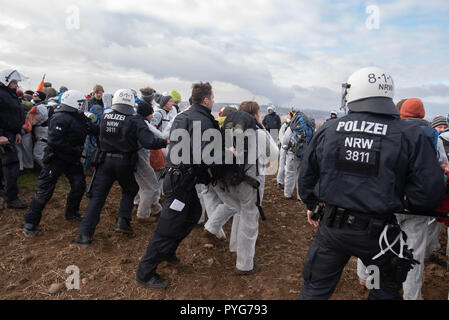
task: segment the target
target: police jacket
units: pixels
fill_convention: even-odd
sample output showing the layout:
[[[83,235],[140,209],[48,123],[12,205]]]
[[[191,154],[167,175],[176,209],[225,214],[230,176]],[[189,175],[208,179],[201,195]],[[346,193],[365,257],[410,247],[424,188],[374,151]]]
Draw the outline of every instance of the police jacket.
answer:
[[[445,192],[443,173],[437,159],[436,152],[431,140],[416,123],[403,121],[394,116],[360,112],[354,112],[335,121],[326,122],[315,135],[309,145],[301,165],[298,183],[300,197],[311,211],[318,201],[371,216],[388,218],[394,213],[399,213],[406,209],[416,212],[431,212],[442,202]]]
[[[12,143],[15,135],[21,132],[22,127],[25,122],[25,115],[23,107],[19,101],[16,90],[12,90],[7,87],[0,85],[0,136],[4,136],[11,140],[9,141]]]
[[[202,135],[206,130],[211,129],[219,130],[218,122],[214,118],[208,108],[197,104],[194,104],[187,110],[177,115],[172,126],[171,133],[173,134],[174,130],[180,129],[189,134],[189,141],[185,141],[187,137],[181,137],[176,141],[171,141],[167,158],[167,167],[176,167],[181,165],[185,167],[193,166],[197,169],[204,168],[205,165],[202,161],[202,153],[205,148],[212,141],[202,141]],[[189,155],[182,154],[184,149],[185,151],[186,142],[189,147]],[[179,157],[180,161],[171,158],[175,155]],[[172,154],[172,150],[177,151]],[[196,126],[194,132],[194,126]]]
[[[129,154],[137,152],[141,146],[146,149],[158,149],[165,148],[167,144],[167,141],[156,137],[150,130],[144,117],[134,114],[135,115],[126,114],[113,110],[112,112],[104,114],[101,119],[100,126],[100,146],[101,150],[108,153],[121,154]]]
[[[54,152],[57,158],[61,159],[68,162],[75,163],[79,162],[87,135],[98,135],[98,126],[94,125],[83,113],[80,113],[73,109],[67,107],[61,106],[54,113],[54,114],[49,121],[48,130],[48,145]]]
[[[277,129],[278,131],[281,127],[281,122],[280,118],[277,114],[273,112],[274,113],[266,115],[263,121],[263,125],[265,126],[266,130]]]

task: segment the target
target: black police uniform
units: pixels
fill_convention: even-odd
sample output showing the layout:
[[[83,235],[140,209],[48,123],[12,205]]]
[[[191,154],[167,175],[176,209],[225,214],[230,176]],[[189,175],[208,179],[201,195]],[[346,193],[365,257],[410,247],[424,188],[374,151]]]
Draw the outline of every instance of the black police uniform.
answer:
[[[201,155],[193,154],[193,121],[201,121],[201,133],[209,129],[220,129],[210,110],[203,106],[194,103],[191,108],[178,115],[173,122],[172,130],[182,129],[188,131],[190,138],[190,163],[173,164],[171,154],[173,148],[178,148],[177,144],[182,143],[183,140],[171,141],[165,169],[167,173],[163,182],[163,188],[165,195],[165,200],[159,222],[153,235],[149,242],[145,256],[141,259],[137,272],[137,282],[142,285],[151,284],[157,285],[164,282],[156,273],[156,268],[162,261],[177,262],[176,251],[183,239],[188,236],[201,217],[202,209],[195,187],[196,184],[207,184],[211,181],[206,165],[193,163],[200,163]],[[209,143],[202,141],[201,150]],[[193,162],[194,156],[199,157],[199,161]]]
[[[387,253],[379,261],[371,259],[381,251],[379,244],[379,236],[388,222],[399,228],[393,214],[408,209],[415,212],[428,212],[437,207],[444,197],[445,189],[442,171],[438,163],[432,143],[423,130],[416,125],[400,120],[397,113],[391,114],[379,114],[364,112],[352,112],[347,116],[325,123],[312,139],[302,162],[298,183],[300,196],[309,210],[313,210],[319,201],[326,204],[325,213],[321,220],[317,234],[310,248],[302,270],[304,282],[299,299],[329,299],[333,293],[345,266],[351,256],[359,257],[366,266],[378,265],[380,273],[380,290],[370,290],[369,299],[403,299],[399,292],[408,270],[401,273],[396,258],[391,252]],[[390,104],[390,110],[394,109],[393,102],[384,98],[371,98],[364,102],[374,104]],[[408,199],[404,203],[404,195]]]
[[[18,188],[17,181],[19,174],[20,166],[15,143],[15,136],[21,133],[22,126],[25,122],[25,116],[23,107],[19,101],[16,91],[0,84],[0,136],[4,136],[9,139],[9,144],[7,145],[0,146],[0,156],[5,183],[5,190],[4,197],[6,202],[9,203],[18,200]]]
[[[58,179],[63,173],[68,178],[71,188],[70,192],[67,199],[65,214],[66,220],[82,220],[78,213],[81,200],[86,188],[85,178],[83,168],[80,160],[87,134],[98,135],[98,126],[94,125],[84,114],[79,112],[75,109],[67,106],[61,105],[56,110],[49,122],[48,129],[48,145],[46,148],[43,161],[44,165],[36,184],[38,189],[31,203],[28,211],[25,215],[25,232],[32,235],[35,231],[41,219],[43,210],[53,194]]]
[[[100,214],[105,202],[110,189],[115,181],[118,181],[122,189],[122,197],[118,214],[118,222],[125,221],[127,230],[118,230],[133,232],[129,225],[134,199],[139,189],[134,174],[137,159],[138,143],[145,149],[160,149],[166,147],[167,141],[157,137],[150,131],[147,123],[142,115],[134,115],[132,107],[126,108],[126,105],[121,112],[115,110],[102,116],[100,124],[100,148],[104,161],[97,166],[95,176],[92,187],[92,195],[78,232],[80,236],[77,241],[80,245],[90,245],[90,239],[93,235],[100,218]]]

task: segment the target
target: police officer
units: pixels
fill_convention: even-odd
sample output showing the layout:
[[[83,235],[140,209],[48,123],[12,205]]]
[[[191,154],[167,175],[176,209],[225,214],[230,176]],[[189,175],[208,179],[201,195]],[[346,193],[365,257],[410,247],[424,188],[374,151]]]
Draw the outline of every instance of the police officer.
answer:
[[[37,181],[37,191],[31,203],[28,211],[25,215],[25,222],[24,231],[27,236],[35,236],[42,216],[42,212],[48,202],[52,196],[59,177],[64,173],[69,181],[71,186],[71,190],[67,198],[65,214],[65,219],[69,221],[81,221],[81,217],[78,212],[81,200],[86,188],[85,177],[80,159],[87,134],[98,135],[98,127],[93,124],[84,114],[81,109],[85,100],[84,96],[81,92],[74,90],[69,90],[62,95],[61,104],[56,110],[49,122],[48,131],[48,145],[46,148],[43,160],[44,165]]]
[[[1,112],[0,117],[0,156],[3,174],[5,181],[5,188],[4,199],[8,208],[19,209],[25,209],[27,204],[18,199],[18,188],[17,181],[19,174],[20,167],[16,145],[21,143],[22,138],[21,133],[22,127],[25,122],[25,117],[24,110],[20,102],[16,91],[18,87],[18,82],[23,80],[20,74],[17,70],[11,69],[0,70],[0,108]]]
[[[143,117],[136,115],[134,107],[135,99],[133,92],[129,89],[121,89],[114,93],[112,112],[103,114],[100,124],[100,146],[101,154],[92,187],[92,196],[78,232],[79,236],[75,242],[82,246],[90,246],[92,237],[100,218],[100,214],[113,183],[117,180],[122,188],[122,198],[118,215],[116,230],[125,233],[133,233],[130,224],[134,198],[139,190],[134,174],[137,160],[138,142],[144,149],[158,149],[166,147],[168,141],[154,137]]]
[[[195,83],[193,87],[192,94],[193,104],[191,108],[178,115],[175,119],[171,130],[182,130],[189,134],[190,139],[181,139],[177,142],[171,141],[168,154],[166,167],[167,173],[163,182],[163,187],[166,197],[161,216],[153,236],[150,240],[145,256],[140,261],[136,277],[136,284],[151,288],[165,288],[169,282],[156,273],[157,266],[163,261],[175,264],[180,262],[176,255],[176,250],[183,239],[188,236],[202,215],[202,208],[195,188],[196,184],[203,184],[208,185],[211,177],[208,173],[208,167],[201,162],[201,152],[193,149],[194,124],[200,122],[201,134],[208,129],[219,129],[218,125],[211,113],[214,102],[214,96],[211,85],[207,83]],[[202,141],[201,146],[201,151],[205,148],[208,142]],[[184,158],[182,154],[186,148],[189,152],[188,156]],[[180,161],[176,161],[173,157],[181,154]]]
[[[366,266],[376,266],[379,272],[380,288],[370,290],[369,299],[403,299],[399,292],[408,272],[414,265],[412,254],[404,243],[404,237],[394,217],[394,213],[407,209],[414,212],[429,212],[438,206],[444,197],[445,189],[442,171],[435,156],[435,151],[429,138],[416,124],[404,122],[399,119],[399,113],[393,102],[394,86],[392,76],[381,68],[369,67],[355,72],[344,85],[343,102],[351,112],[346,116],[334,121],[326,122],[313,138],[303,159],[298,183],[301,198],[307,206],[309,223],[320,227],[310,248],[302,271],[304,282],[299,299],[329,299],[333,293],[345,266],[351,256],[359,257]],[[323,217],[318,221],[319,211],[314,211],[318,215],[312,218],[312,210],[316,209],[319,202],[326,204]],[[392,250],[380,250],[394,244]],[[382,249],[378,243],[382,239]]]

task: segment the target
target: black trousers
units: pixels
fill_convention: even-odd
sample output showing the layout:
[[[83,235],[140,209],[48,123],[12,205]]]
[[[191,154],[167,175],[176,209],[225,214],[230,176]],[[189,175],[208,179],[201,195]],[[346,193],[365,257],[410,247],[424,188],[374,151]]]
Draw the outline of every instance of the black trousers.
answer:
[[[186,188],[180,185],[179,177],[173,175],[167,175],[164,180],[163,186],[166,198],[158,224],[152,237],[149,242],[145,256],[143,256],[138,266],[137,277],[142,280],[147,281],[153,276],[156,271],[157,266],[163,261],[175,255],[177,249],[182,240],[186,238],[197,224],[202,214],[202,208],[194,185]],[[183,209],[173,207],[177,203],[184,203]]]
[[[5,191],[4,196],[6,202],[10,202],[16,200],[18,197],[18,188],[17,181],[19,176],[20,166],[16,146],[11,144],[12,145],[3,146],[4,153],[0,151],[0,158],[2,167],[2,171],[5,184],[4,187]]]
[[[72,163],[56,158],[49,163],[44,165],[36,184],[37,186],[37,190],[35,195],[25,216],[25,222],[38,225],[41,219],[43,210],[53,194],[59,177],[63,174],[68,178],[71,188],[70,192],[67,198],[66,207],[66,214],[74,214],[78,212],[81,201],[86,188],[85,178],[81,162]]]
[[[139,189],[139,187],[135,179],[134,173],[135,165],[131,161],[126,159],[106,157],[105,161],[97,169],[96,176],[92,186],[92,195],[79,229],[78,234],[92,237],[96,227],[100,220],[100,214],[114,181],[118,181],[122,189],[122,197],[118,214],[118,217],[131,221],[131,214],[134,204],[134,199]]]
[[[371,258],[380,252],[379,241],[379,237],[375,237],[369,238],[367,230],[357,230],[347,225],[340,229],[328,227],[321,222],[315,238],[309,249],[302,271],[304,281],[299,298],[301,300],[322,300],[329,299],[332,295],[338,283],[344,268],[351,256],[359,257],[366,266],[377,265]],[[369,299],[376,300],[402,300],[402,295],[399,293],[403,285],[391,280],[390,277],[385,275],[387,265],[378,265],[380,272],[380,285],[378,290],[374,289],[370,290]]]

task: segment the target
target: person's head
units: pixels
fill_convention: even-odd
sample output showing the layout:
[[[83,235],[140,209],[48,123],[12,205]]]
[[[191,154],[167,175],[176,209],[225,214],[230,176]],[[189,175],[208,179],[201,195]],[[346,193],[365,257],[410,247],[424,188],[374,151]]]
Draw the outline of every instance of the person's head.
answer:
[[[93,92],[94,98],[98,100],[102,99],[104,93],[104,89],[100,84],[99,86],[98,84],[93,87]]]
[[[347,81],[348,82],[342,84],[342,107],[346,107],[352,112],[365,112],[395,116],[399,115],[398,109],[393,101],[395,88],[393,79],[389,72],[377,67],[367,67],[358,70],[351,75]]]
[[[19,86],[18,82],[22,81],[22,77],[18,71],[13,69],[5,69],[1,71],[0,72],[0,85],[3,86],[7,87],[12,90],[16,90]]]
[[[439,133],[445,131],[448,127],[448,125],[446,117],[439,115],[432,120],[432,127]]]
[[[51,88],[52,87],[52,83],[48,82],[45,82],[44,84],[44,88]]]
[[[135,104],[135,97],[133,92],[129,89],[119,89],[114,93],[112,101],[112,105],[111,109],[120,113],[127,115],[133,115],[135,112],[134,108]]]
[[[181,97],[180,93],[175,90],[173,90],[170,92],[170,96],[171,96],[173,100],[176,105],[181,101]]]
[[[156,92],[153,88],[149,87],[144,87],[146,88],[141,88],[140,90],[142,97],[142,99],[146,101],[147,103],[152,104],[154,100]]]
[[[214,94],[212,88],[212,87],[209,82],[204,83],[200,82],[201,83],[197,83],[193,84],[192,89],[192,100],[193,104],[196,104],[201,105],[211,110],[214,104]]]
[[[243,111],[248,113],[255,117],[257,119],[259,118],[260,114],[260,107],[258,103],[254,101],[245,101],[241,103],[239,107],[239,111]]]
[[[32,100],[36,102],[45,101],[46,97],[46,94],[44,92],[40,91],[36,91],[33,95],[33,96]]]
[[[159,100],[158,100],[160,107],[161,108],[167,111],[171,111],[173,107],[174,102],[172,97],[166,93],[164,95],[160,96]]]
[[[141,100],[138,104],[137,109],[137,113],[146,118],[148,122],[151,122],[152,120],[154,111],[153,108],[150,103],[146,102],[145,100]]]
[[[336,111],[332,111],[330,115],[331,119],[334,119],[338,117],[338,113]]]
[[[230,106],[226,106],[222,111],[221,115],[222,117],[226,117],[232,113],[237,111],[237,110],[236,106],[232,105]]]
[[[423,103],[419,98],[410,98],[405,101],[402,105],[400,113],[401,117],[401,119],[412,118],[416,118],[423,119],[425,116],[425,111]]]
[[[66,93],[64,92],[68,91],[68,88],[64,86],[61,86],[59,90],[60,93]]]
[[[82,112],[82,109],[84,105],[84,103],[86,99],[83,93],[77,90],[67,90],[61,97],[61,104],[59,108],[60,110],[70,112]]]
[[[403,103],[408,99],[403,99],[399,101],[396,105],[399,111],[401,111],[401,110]]]
[[[273,106],[269,106],[268,109],[267,108],[269,114],[273,114],[275,111]]]

